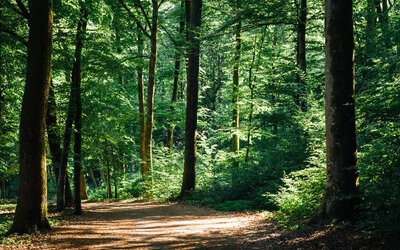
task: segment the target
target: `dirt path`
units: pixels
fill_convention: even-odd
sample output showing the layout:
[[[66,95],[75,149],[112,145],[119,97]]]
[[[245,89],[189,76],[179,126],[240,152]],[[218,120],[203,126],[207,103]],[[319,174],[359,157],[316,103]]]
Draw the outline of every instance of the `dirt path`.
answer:
[[[67,216],[67,222],[54,227],[51,233],[33,236],[18,246],[12,244],[4,248],[55,249],[201,249],[334,249],[350,249],[352,244],[342,238],[343,232],[338,236],[328,230],[312,230],[307,233],[297,234],[279,231],[274,224],[263,219],[260,215],[253,213],[223,213],[208,208],[191,206],[172,203],[129,202],[130,201],[111,203],[83,203],[84,215],[79,217]],[[340,240],[336,240],[339,236]]]

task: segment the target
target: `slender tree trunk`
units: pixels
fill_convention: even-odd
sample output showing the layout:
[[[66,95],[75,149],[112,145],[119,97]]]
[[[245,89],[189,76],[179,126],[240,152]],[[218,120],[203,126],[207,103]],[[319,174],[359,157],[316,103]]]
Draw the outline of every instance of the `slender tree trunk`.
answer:
[[[146,150],[145,139],[146,135],[145,130],[145,120],[144,101],[144,97],[143,74],[143,69],[144,61],[143,56],[144,44],[142,32],[138,31],[137,36],[138,57],[140,58],[140,62],[137,68],[138,95],[139,103],[139,112],[140,134],[139,140],[140,144],[140,162],[142,177],[147,170]]]
[[[50,228],[47,216],[47,186],[45,140],[45,121],[47,109],[47,104],[51,75],[52,28],[53,18],[53,4],[52,0],[46,0],[38,1],[28,0],[30,13],[29,18],[29,33],[28,48],[27,71],[26,82],[22,105],[20,120],[20,147],[19,192],[17,205],[13,224],[8,233],[31,233],[35,231],[42,231]]]
[[[46,126],[50,151],[51,154],[55,177],[57,184],[59,179],[58,173],[59,175],[59,167],[61,160],[61,156],[62,152],[61,147],[61,139],[57,131],[59,126],[58,124],[57,109],[57,105],[54,93],[53,86],[52,81],[49,91],[48,106],[46,118]],[[66,206],[73,206],[73,198],[69,181],[68,175],[66,175],[65,196],[65,202]]]
[[[81,164],[82,129],[82,113],[81,90],[81,63],[83,43],[84,37],[86,33],[86,30],[88,14],[85,7],[81,6],[81,17],[78,26],[76,41],[75,62],[75,74],[73,74],[73,82],[75,82],[75,112],[74,118],[75,122],[74,139],[74,158],[73,156],[74,164],[74,214],[78,215],[82,214],[81,199],[80,193],[81,191],[80,183],[81,177]]]
[[[352,8],[352,1],[344,0],[326,0],[325,13],[326,56],[325,75],[325,103],[326,125],[327,167],[327,175],[326,186],[323,204],[321,208],[321,215],[327,218],[332,219],[346,220],[353,217],[355,208],[357,204],[357,191],[356,182],[357,176],[356,165],[357,159],[356,144],[354,86],[354,50],[353,31]]]
[[[65,207],[65,193],[67,175],[68,157],[69,152],[72,132],[72,128],[74,115],[74,103],[75,105],[74,96],[74,90],[75,92],[74,82],[71,82],[71,88],[70,93],[69,106],[67,115],[64,135],[63,142],[63,147],[61,155],[61,159],[59,167],[58,187],[57,200],[57,211],[63,211]],[[74,69],[73,72],[74,75]]]
[[[86,179],[84,174],[82,173],[81,172],[80,181],[81,185],[80,186],[80,197],[83,201],[84,200],[88,199],[86,183]]]
[[[297,4],[298,12],[297,36],[297,62],[298,74],[297,76],[299,85],[299,93],[296,101],[300,107],[303,112],[307,110],[307,84],[305,79],[306,73],[306,33],[307,11],[307,0],[299,0],[301,4]]]
[[[125,182],[126,180],[127,166],[125,161],[125,157],[123,154],[122,158],[122,162],[121,166],[122,172],[122,181]]]
[[[175,47],[175,65],[174,70],[173,89],[171,103],[172,101],[171,112],[174,112],[174,103],[176,103],[178,99],[179,77],[181,65],[181,56],[182,43],[178,42],[176,46]],[[174,125],[170,123],[167,136],[167,146],[171,151],[174,145]],[[181,16],[179,25],[179,29],[178,31],[180,36],[183,34],[185,26],[184,5],[184,0],[181,0]],[[179,37],[179,41],[180,41],[181,37]]]
[[[152,174],[153,170],[152,151],[152,136],[154,120],[154,105],[155,83],[156,66],[157,58],[157,48],[158,14],[158,4],[156,0],[152,0],[152,7],[153,11],[151,28],[150,49],[150,56],[149,71],[147,95],[146,108],[146,117],[145,140],[145,149],[146,169],[142,172],[146,185],[146,195],[148,198],[151,197],[151,191],[153,184],[153,179]]]
[[[240,20],[236,26],[236,46],[234,62],[233,79],[232,105],[232,128],[233,132],[232,137],[232,151],[239,154],[240,147],[239,126],[240,122],[239,111],[240,113],[239,106],[239,76],[241,45],[241,22]]]
[[[250,109],[248,121],[249,122],[247,134],[247,143],[245,161],[247,163],[249,159],[250,150],[252,142],[252,125],[253,119],[254,105],[253,100],[254,102],[254,95],[253,74],[253,69],[255,65],[256,54],[256,50],[257,42],[256,43],[257,35],[255,38],[253,49],[252,58],[252,62],[249,69],[248,81],[248,85],[250,90]]]
[[[106,165],[106,169],[105,178],[107,186],[107,198],[112,198],[111,180],[111,168],[110,157],[109,159],[110,154],[107,141],[104,144],[104,153],[103,157]]]
[[[192,0],[190,4],[191,5],[190,14],[190,21],[188,27],[189,30],[188,35],[188,46],[187,88],[186,120],[185,129],[185,148],[184,165],[183,180],[181,192],[181,197],[184,197],[188,193],[195,188],[195,172],[197,141],[196,139],[197,135],[197,117],[198,95],[199,70],[200,41],[198,32],[201,25],[202,4],[202,0]]]
[[[392,48],[392,44],[391,39],[392,37],[390,33],[390,25],[389,20],[388,5],[387,0],[382,0],[382,16],[381,20],[382,28],[382,33],[384,41],[385,46],[387,49],[391,49]]]
[[[103,183],[106,183],[106,176],[103,170],[102,169],[101,167],[99,170],[100,172],[101,186],[103,186]]]
[[[90,167],[88,171],[89,173],[89,175],[91,179],[93,186],[93,187],[96,191],[98,188],[97,182],[92,169]]]
[[[114,198],[117,199],[118,199],[118,175],[117,164],[114,153],[113,152],[111,158],[112,156],[113,171],[114,187]]]
[[[367,19],[366,31],[365,50],[367,62],[369,61],[368,59],[372,58],[375,56],[376,52],[376,13],[374,3],[375,0],[367,0],[367,15],[366,19]]]
[[[74,61],[73,65],[71,86],[70,95],[69,106],[66,121],[64,136],[63,151],[62,149],[61,157],[59,173],[58,185],[57,204],[57,211],[63,211],[65,208],[65,193],[67,173],[68,159],[68,155],[70,150],[70,146],[72,133],[72,127],[73,123],[76,118],[77,91],[81,92],[80,91],[80,70],[82,46],[82,37],[86,28],[86,24],[87,14],[83,13],[81,14],[86,16],[85,18],[81,17],[81,19],[78,23],[76,38]],[[80,202],[75,199],[74,204]],[[79,139],[74,139],[79,141]],[[82,23],[83,18],[84,22]]]
[[[112,198],[111,181],[110,166],[110,162],[109,162],[107,153],[106,152],[106,156],[105,156],[107,160],[106,161],[106,171],[107,187],[107,197],[111,199]]]

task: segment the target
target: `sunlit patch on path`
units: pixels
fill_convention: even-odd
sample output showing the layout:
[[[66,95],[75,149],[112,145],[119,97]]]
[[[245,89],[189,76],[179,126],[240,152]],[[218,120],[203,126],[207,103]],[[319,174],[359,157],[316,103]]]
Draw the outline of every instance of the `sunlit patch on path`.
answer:
[[[56,227],[50,236],[47,248],[87,249],[150,248],[178,248],[185,249],[211,247],[223,247],[246,240],[246,234],[261,217],[255,214],[223,213],[208,209],[172,203],[166,204],[143,202],[124,202],[120,203],[85,203],[85,215],[68,225]]]

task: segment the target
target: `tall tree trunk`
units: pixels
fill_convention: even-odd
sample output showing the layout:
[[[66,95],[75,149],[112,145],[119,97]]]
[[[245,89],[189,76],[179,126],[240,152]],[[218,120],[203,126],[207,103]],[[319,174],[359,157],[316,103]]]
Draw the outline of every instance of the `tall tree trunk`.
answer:
[[[80,197],[83,201],[84,200],[88,199],[86,183],[86,179],[84,174],[82,173],[81,172],[80,181],[81,185],[80,186]]]
[[[298,13],[297,36],[297,60],[298,74],[297,76],[299,85],[299,90],[297,98],[298,100],[296,101],[302,111],[307,111],[307,84],[305,79],[306,73],[306,33],[307,11],[307,0],[299,0],[301,4],[297,4]]]
[[[199,71],[200,40],[198,34],[201,24],[202,4],[202,0],[191,0],[190,5],[191,5],[190,14],[190,21],[188,27],[189,30],[188,35],[188,59],[187,82],[187,96],[186,113],[185,136],[185,147],[183,181],[181,191],[181,197],[184,197],[188,193],[195,188],[195,172],[197,141],[196,139],[197,135],[197,117],[198,95]]]
[[[250,101],[251,101],[250,105],[250,109],[248,121],[249,125],[248,124],[247,139],[246,151],[245,162],[247,163],[249,159],[251,145],[252,143],[252,124],[253,120],[254,104],[253,102],[254,96],[253,73],[253,69],[255,65],[256,53],[257,40],[257,36],[255,36],[255,39],[253,47],[252,60],[249,70],[248,79],[248,84],[250,91]]]
[[[240,147],[239,126],[240,122],[239,111],[240,113],[239,106],[239,76],[241,45],[241,22],[240,20],[236,26],[235,34],[236,32],[236,46],[234,62],[233,79],[232,105],[232,132],[233,130],[232,139],[232,151],[239,154]]]
[[[139,103],[139,112],[140,134],[139,140],[140,144],[140,163],[142,176],[146,172],[147,166],[146,161],[147,163],[145,150],[146,149],[145,140],[146,135],[145,130],[145,119],[144,102],[144,98],[143,75],[143,70],[144,60],[143,55],[144,47],[143,34],[138,30],[137,37],[138,57],[140,58],[140,62],[137,68],[138,95]]]
[[[154,105],[155,83],[156,66],[157,58],[157,44],[158,22],[158,4],[156,0],[152,0],[152,9],[153,11],[151,28],[150,49],[150,56],[149,71],[147,91],[146,112],[145,144],[145,148],[146,170],[145,168],[142,174],[146,184],[146,195],[148,198],[151,197],[151,191],[153,184],[153,177],[152,144],[152,136],[154,120]]]
[[[344,0],[326,0],[325,13],[326,56],[325,75],[325,103],[326,125],[327,167],[327,175],[326,186],[322,210],[322,215],[328,218],[343,220],[352,218],[358,200],[356,182],[357,177],[356,164],[357,160],[356,145],[354,86],[354,50],[353,31],[352,8],[352,1]]]
[[[19,192],[17,205],[13,224],[8,233],[31,233],[35,231],[42,231],[50,228],[47,216],[47,186],[45,140],[45,121],[47,109],[47,104],[51,75],[52,28],[53,18],[53,0],[45,0],[39,1],[29,0],[29,35],[28,48],[27,71],[26,82],[23,99],[20,120],[20,147]]]
[[[253,76],[253,68],[256,74],[260,63],[261,55],[266,35],[266,28],[264,28],[260,41],[259,52],[256,56],[257,43],[256,38],[257,40],[257,35],[255,38],[252,58],[252,62],[249,69],[248,81],[248,85],[250,90],[250,98],[251,102],[250,105],[250,109],[248,121],[249,122],[247,134],[247,144],[246,151],[245,162],[248,162],[250,154],[250,152],[252,144],[252,129],[254,110],[254,91],[255,87],[253,83],[254,82],[256,82],[256,76]]]
[[[74,90],[75,92],[74,82],[71,82],[71,87],[70,94],[68,111],[66,120],[65,124],[65,128],[63,142],[63,146],[61,155],[61,159],[59,167],[59,171],[57,197],[57,211],[63,211],[65,207],[65,201],[66,191],[65,193],[67,175],[68,157],[70,146],[72,132],[72,128],[74,115],[74,107],[75,103],[74,98]],[[74,74],[75,67],[74,65],[73,74]]]
[[[49,91],[48,106],[46,118],[46,126],[48,138],[48,142],[50,150],[54,172],[56,180],[56,183],[58,183],[59,177],[59,167],[61,160],[61,156],[62,152],[61,147],[61,139],[58,133],[58,128],[57,105],[55,97],[53,88],[54,88],[52,81]],[[68,175],[66,175],[65,196],[65,202],[66,206],[73,206],[73,198],[69,181]]]
[[[171,100],[172,104],[171,108],[171,112],[174,112],[174,103],[176,103],[178,99],[179,77],[181,65],[181,57],[182,43],[177,41],[177,43],[175,47],[175,65],[174,69],[173,88],[172,96]],[[181,13],[178,31],[180,37],[183,34],[185,26],[184,3],[185,5],[184,0],[181,0]],[[175,125],[171,124],[169,126],[166,143],[167,141],[167,146],[171,151],[174,145],[174,126]],[[181,41],[181,37],[180,38],[179,36],[179,41]]]
[[[81,177],[81,164],[82,129],[82,113],[81,90],[81,63],[83,43],[84,37],[86,33],[86,28],[87,24],[88,14],[84,6],[81,6],[81,17],[78,26],[76,41],[75,62],[75,71],[73,75],[73,82],[75,82],[75,112],[74,119],[75,123],[74,138],[74,158],[73,156],[74,164],[74,214],[78,215],[82,214],[81,199],[80,193],[81,191],[80,183]]]
[[[382,33],[384,41],[385,46],[387,49],[391,49],[392,45],[391,38],[392,40],[392,37],[390,33],[390,28],[388,8],[388,0],[382,0],[382,16],[381,20],[382,28]]]
[[[367,0],[367,15],[366,20],[367,18],[366,33],[365,45],[366,61],[368,62],[370,58],[374,57],[376,53],[376,15],[375,6],[374,4],[375,0]]]

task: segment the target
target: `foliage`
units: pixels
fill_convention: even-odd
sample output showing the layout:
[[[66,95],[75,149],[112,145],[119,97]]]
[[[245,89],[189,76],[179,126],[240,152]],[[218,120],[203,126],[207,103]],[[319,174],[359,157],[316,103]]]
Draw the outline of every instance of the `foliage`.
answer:
[[[255,209],[275,210],[277,220],[291,228],[308,221],[316,215],[323,192],[325,176],[324,63],[324,30],[323,1],[308,0],[307,37],[307,72],[299,72],[296,63],[297,10],[293,1],[238,1],[225,0],[221,1],[205,1],[202,32],[197,141],[196,189],[188,198],[188,202],[207,205],[222,210],[241,211]],[[89,199],[94,200],[117,199],[144,198],[145,185],[141,178],[139,153],[138,66],[143,66],[145,86],[148,79],[147,68],[150,49],[148,38],[144,37],[144,58],[138,55],[136,23],[117,0],[83,1],[89,9],[88,31],[83,48],[82,71],[83,131],[83,166],[88,186]],[[361,202],[359,224],[368,230],[377,230],[385,235],[398,234],[400,215],[400,155],[400,95],[400,34],[399,3],[394,3],[387,14],[388,23],[383,23],[384,15],[370,12],[367,1],[354,1],[356,99],[359,182]],[[158,200],[172,200],[179,194],[182,182],[185,120],[186,81],[184,32],[179,32],[181,1],[167,0],[161,6],[154,110],[153,155],[153,181],[151,185],[152,198]],[[0,0],[0,187],[2,197],[15,198],[18,190],[18,123],[24,87],[26,53],[27,21],[14,10],[19,6]],[[53,34],[52,77],[57,104],[60,137],[63,132],[67,112],[77,23],[79,19],[79,0],[55,1],[55,16]],[[239,132],[232,129],[232,79],[235,51],[235,23],[242,21],[239,97],[240,121]],[[56,188],[54,167],[47,149],[49,200],[53,199]],[[176,54],[181,58],[178,86],[178,102],[171,103]],[[233,131],[240,134],[240,151],[237,155],[231,149]],[[173,147],[168,148],[166,139],[170,126],[174,128]],[[145,13],[150,13],[151,5],[149,1],[142,1]],[[10,221],[5,220],[1,222],[0,231],[6,228]],[[305,110],[297,101],[302,97],[306,103]],[[108,193],[108,183],[111,187],[112,198]],[[144,21],[145,16],[139,15],[139,21]],[[125,1],[133,9],[133,2]]]

